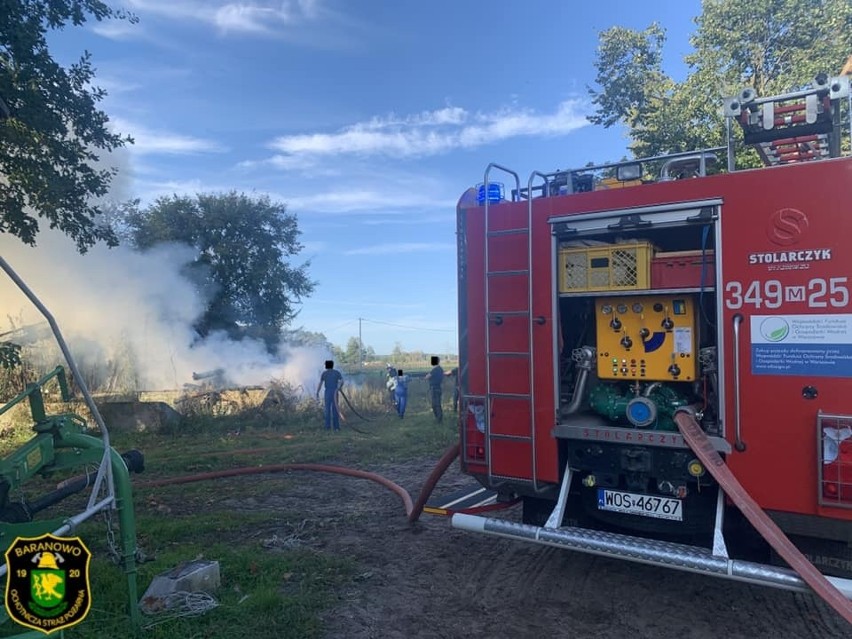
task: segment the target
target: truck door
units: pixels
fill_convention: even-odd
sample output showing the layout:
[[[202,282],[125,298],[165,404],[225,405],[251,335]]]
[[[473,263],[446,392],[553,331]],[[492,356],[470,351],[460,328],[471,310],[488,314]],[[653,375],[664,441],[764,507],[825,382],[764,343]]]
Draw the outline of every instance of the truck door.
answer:
[[[726,404],[725,434],[735,448],[727,461],[736,475],[762,507],[773,510],[818,514],[819,437],[816,420],[820,411],[847,415],[852,413],[852,397],[849,380],[852,376],[852,317],[849,292],[852,259],[840,244],[839,229],[849,228],[848,199],[841,186],[850,173],[851,163],[824,163],[790,166],[742,175],[737,191],[726,197],[722,212],[723,325]]]

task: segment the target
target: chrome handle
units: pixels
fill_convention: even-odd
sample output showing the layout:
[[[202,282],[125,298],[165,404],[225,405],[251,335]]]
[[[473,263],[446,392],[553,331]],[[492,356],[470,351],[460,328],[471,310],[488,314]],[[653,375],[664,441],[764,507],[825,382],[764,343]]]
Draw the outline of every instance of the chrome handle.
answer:
[[[538,316],[533,320],[532,316],[533,310],[533,293],[532,278],[528,285],[528,308],[530,313],[529,332],[529,370],[531,454],[533,491],[537,494],[543,491],[545,487],[539,486],[537,474],[537,451],[536,432],[537,428],[535,416],[536,397],[534,376],[535,366],[534,331],[533,322],[540,326],[545,324],[546,320],[544,316]],[[532,184],[536,177],[543,179],[543,196],[548,195],[548,176],[538,171],[533,171],[529,177],[527,189],[528,207],[527,229],[528,233],[528,273],[532,274],[533,256],[533,199]]]
[[[741,432],[741,416],[740,393],[740,328],[743,318],[739,313],[733,316],[733,323],[734,349],[733,354],[734,376],[734,401],[735,439],[734,448],[738,451],[743,453],[746,449],[746,444],[742,441]]]

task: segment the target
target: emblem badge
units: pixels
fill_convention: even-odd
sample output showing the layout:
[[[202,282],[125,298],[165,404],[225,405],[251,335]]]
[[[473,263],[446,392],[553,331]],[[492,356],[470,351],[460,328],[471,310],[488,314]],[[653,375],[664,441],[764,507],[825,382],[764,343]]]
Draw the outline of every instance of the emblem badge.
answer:
[[[806,214],[797,209],[789,208],[785,208],[777,211],[773,214],[766,229],[766,234],[768,239],[775,244],[784,247],[797,243],[810,224]]]
[[[48,534],[35,538],[18,537],[6,552],[7,578],[5,594],[5,603],[8,615],[23,626],[48,633],[75,625],[85,618],[91,608],[91,597],[89,579],[89,568],[91,553],[79,537],[62,538]]]

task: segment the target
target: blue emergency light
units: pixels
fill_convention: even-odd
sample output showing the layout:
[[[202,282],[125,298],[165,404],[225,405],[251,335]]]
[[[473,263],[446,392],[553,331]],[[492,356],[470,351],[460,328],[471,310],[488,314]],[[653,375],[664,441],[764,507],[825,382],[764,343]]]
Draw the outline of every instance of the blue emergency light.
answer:
[[[489,203],[498,203],[505,200],[504,187],[502,183],[488,182],[487,199]],[[485,184],[479,184],[477,188],[477,200],[478,204],[483,205],[486,200],[486,191]]]

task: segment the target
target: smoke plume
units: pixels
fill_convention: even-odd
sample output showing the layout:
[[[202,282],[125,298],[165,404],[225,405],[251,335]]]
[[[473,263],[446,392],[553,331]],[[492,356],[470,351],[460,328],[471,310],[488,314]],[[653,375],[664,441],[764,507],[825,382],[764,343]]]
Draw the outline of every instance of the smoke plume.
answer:
[[[194,257],[191,248],[177,245],[162,246],[141,254],[125,247],[111,249],[98,245],[82,256],[77,253],[72,242],[59,232],[46,230],[39,234],[37,247],[28,247],[10,235],[0,235],[0,253],[53,314],[74,355],[89,366],[98,365],[118,371],[139,390],[174,389],[192,382],[192,374],[222,369],[228,382],[237,385],[263,385],[274,379],[310,391],[317,382],[322,362],[329,357],[323,349],[284,345],[276,356],[270,356],[262,342],[249,340],[231,341],[223,334],[214,334],[199,344],[191,325],[204,309],[203,301],[190,283],[180,275],[180,267]],[[6,275],[0,272],[0,326],[7,325],[1,332],[24,325],[38,324],[43,318]]]

